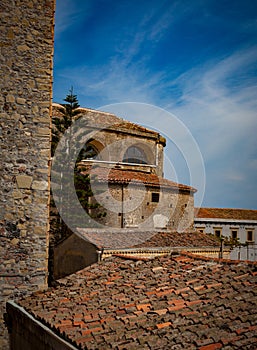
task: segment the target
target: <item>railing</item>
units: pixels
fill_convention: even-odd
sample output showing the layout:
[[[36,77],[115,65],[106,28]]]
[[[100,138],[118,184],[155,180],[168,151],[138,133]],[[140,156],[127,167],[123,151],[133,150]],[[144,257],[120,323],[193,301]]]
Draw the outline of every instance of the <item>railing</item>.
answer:
[[[98,164],[96,163],[102,164],[106,164],[120,166],[134,166],[147,167],[156,168],[156,165],[152,164],[147,164],[135,163],[131,163],[119,161],[109,161],[105,160],[87,159],[82,159],[81,162],[89,163],[93,163]]]

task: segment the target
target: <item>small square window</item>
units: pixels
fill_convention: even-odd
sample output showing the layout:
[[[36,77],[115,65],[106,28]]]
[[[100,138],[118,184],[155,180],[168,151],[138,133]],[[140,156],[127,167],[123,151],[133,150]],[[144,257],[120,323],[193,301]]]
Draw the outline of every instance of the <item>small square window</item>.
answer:
[[[150,201],[155,202],[159,202],[159,193],[152,193],[152,200]]]
[[[214,233],[216,237],[220,238],[221,236],[221,229],[215,229]]]

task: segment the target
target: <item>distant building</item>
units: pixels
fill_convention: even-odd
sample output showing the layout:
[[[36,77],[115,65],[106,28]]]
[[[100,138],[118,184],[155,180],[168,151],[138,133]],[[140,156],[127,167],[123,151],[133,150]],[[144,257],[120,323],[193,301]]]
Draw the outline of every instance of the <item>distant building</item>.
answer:
[[[247,243],[252,244],[256,243],[257,235],[257,210],[239,209],[215,208],[195,208],[195,215],[194,224],[195,228],[200,232],[214,235],[217,237],[224,237],[235,241],[237,240],[241,243]]]
[[[96,210],[92,209],[90,213],[99,223],[106,227],[124,228],[161,229],[169,229],[182,231],[193,228],[194,210],[194,188],[168,180],[163,177],[163,150],[166,144],[165,138],[157,132],[125,120],[110,113],[80,107],[81,114],[76,117],[87,132],[88,137],[82,149],[83,160],[80,165],[85,169],[84,173],[90,175],[94,188],[94,197],[89,198],[90,203],[100,202],[100,208]],[[58,116],[60,105],[53,104],[53,116]],[[106,214],[102,216],[93,214],[99,214],[99,211]],[[95,192],[99,194],[96,199]]]

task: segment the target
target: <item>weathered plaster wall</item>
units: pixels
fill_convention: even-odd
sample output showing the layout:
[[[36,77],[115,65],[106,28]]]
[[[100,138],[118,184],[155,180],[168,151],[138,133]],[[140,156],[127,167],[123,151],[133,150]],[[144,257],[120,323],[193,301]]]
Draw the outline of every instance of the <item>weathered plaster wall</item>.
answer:
[[[58,279],[75,272],[98,261],[97,248],[93,244],[86,240],[81,238],[78,234],[73,234],[65,240],[56,247],[54,251],[54,280]]]
[[[188,192],[178,191],[170,189],[139,186],[115,184],[109,184],[104,191],[101,185],[98,189],[99,193],[97,197],[98,201],[102,206],[91,211],[91,215],[98,222],[106,226],[119,228],[124,227],[136,227],[144,229],[155,229],[165,228],[181,232],[193,228],[194,218],[194,196]],[[159,193],[159,202],[152,202],[152,193]],[[97,218],[97,213],[107,213],[103,218]],[[167,218],[167,225],[162,226],[162,219]],[[91,202],[94,203],[94,197]],[[158,221],[161,224],[158,226]]]
[[[207,234],[211,234],[215,235],[215,230],[219,230],[221,235],[229,239],[232,238],[232,231],[237,231],[237,237],[240,243],[244,243],[248,242],[247,232],[252,230],[252,243],[256,243],[257,231],[257,221],[251,220],[253,221],[235,220],[228,220],[228,223],[224,220],[220,220],[217,218],[213,219],[209,219],[195,218],[195,228]]]
[[[122,162],[124,156],[127,149],[131,146],[136,146],[143,150],[147,158],[147,163],[151,165],[156,165],[156,159],[157,153],[159,151],[159,155],[160,159],[163,151],[163,144],[158,144],[158,150],[157,149],[156,139],[149,136],[141,135],[139,133],[135,134],[137,135],[129,134],[129,128],[127,133],[116,130],[115,131],[106,129],[108,130],[96,131],[90,134],[94,139],[93,143],[96,147],[102,151],[100,154],[101,159],[104,160],[118,162]],[[162,171],[162,163],[163,162],[159,161],[157,166],[161,169],[156,169],[157,173]]]
[[[102,160],[121,163],[127,150],[131,146],[135,146],[143,150],[146,156],[148,164],[154,166],[151,171],[156,172],[158,176],[163,176],[163,149],[166,143],[166,139],[156,132],[145,128],[127,121],[112,114],[96,110],[81,108],[81,114],[77,119],[77,126],[80,130],[83,129],[87,131],[84,136],[84,142],[90,142],[100,153],[99,158]],[[60,111],[59,112],[60,105],[54,104],[53,107],[53,115],[57,118],[62,118]]]
[[[0,30],[1,34],[0,41],[0,141],[1,155],[0,176],[1,188],[0,211],[0,234],[1,238],[0,251],[1,260],[0,283],[1,306],[0,319],[0,349],[6,349],[6,334],[2,316],[4,309],[5,301],[19,295],[28,293],[33,290],[46,287],[47,283],[48,228],[49,174],[50,140],[50,114],[52,91],[53,20],[54,12],[54,0],[2,0],[0,4],[1,17]]]
[[[10,339],[10,349],[13,350],[57,350],[76,350],[79,349],[61,338],[45,325],[35,319],[32,315],[28,313],[21,307],[13,302],[9,302],[7,306],[9,321],[9,330],[11,334]]]

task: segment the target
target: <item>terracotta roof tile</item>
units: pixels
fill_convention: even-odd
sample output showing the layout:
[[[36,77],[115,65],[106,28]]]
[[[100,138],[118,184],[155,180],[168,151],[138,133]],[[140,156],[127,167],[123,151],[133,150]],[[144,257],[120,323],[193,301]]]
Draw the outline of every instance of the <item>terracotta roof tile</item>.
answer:
[[[112,183],[127,184],[132,183],[136,185],[144,185],[161,188],[167,188],[175,190],[180,190],[193,192],[197,191],[193,187],[182,184],[177,183],[167,179],[160,177],[153,173],[148,173],[144,171],[131,170],[111,168],[106,167],[102,166],[88,166],[81,174],[90,174],[91,178],[91,181],[106,182]]]
[[[219,246],[220,242],[215,238],[199,232],[184,232],[180,233],[174,232],[159,232],[151,237],[150,239],[142,243],[134,246],[139,247],[164,247],[168,246],[179,247],[204,247],[213,246],[211,247]]]
[[[126,120],[111,113],[93,109],[81,107],[78,109],[81,113],[76,116],[76,119],[80,118],[84,118],[86,121],[86,126],[100,129],[104,129],[108,128],[114,130],[118,130],[126,132],[130,132],[132,133],[138,131],[147,135],[157,138],[159,138],[159,133],[150,129],[144,127]],[[59,110],[63,108],[61,104],[53,103],[53,117],[57,117],[61,118],[62,114]]]
[[[113,229],[109,231],[106,229],[103,230],[99,229],[90,229],[78,228],[77,230],[80,236],[88,240],[94,244],[99,248],[107,248],[114,249],[135,247],[133,248],[145,248],[168,247],[215,247],[220,246],[220,242],[215,238],[199,232],[186,232],[180,233],[168,231],[164,232],[145,231],[134,229],[123,229],[125,230],[117,229],[118,230]]]
[[[110,258],[58,281],[60,285],[44,292],[39,292],[17,302],[25,309],[50,327],[62,337],[62,330],[69,342],[74,341],[84,349],[202,349],[237,348],[252,349],[256,348],[257,312],[256,307],[257,293],[255,272],[257,264],[240,262],[235,264],[210,259],[206,261],[189,255],[167,256],[150,260],[140,261],[125,260],[117,257]]]
[[[206,218],[211,219],[209,218],[224,219],[247,220],[257,220],[257,210],[243,209],[218,208],[195,208],[195,217],[198,218]]]

